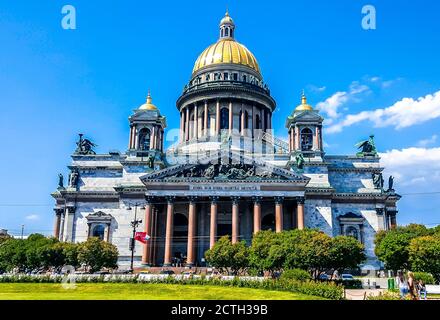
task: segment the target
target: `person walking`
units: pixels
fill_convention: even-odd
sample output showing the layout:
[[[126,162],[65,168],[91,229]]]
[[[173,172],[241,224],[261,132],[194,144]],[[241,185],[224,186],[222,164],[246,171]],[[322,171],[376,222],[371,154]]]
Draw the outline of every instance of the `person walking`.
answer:
[[[404,299],[408,293],[408,284],[402,271],[398,271],[398,274],[396,279],[397,281],[397,285],[399,289],[401,299]]]
[[[408,272],[408,286],[409,294],[411,298],[411,300],[418,300],[417,287],[416,281],[415,281],[413,272]]]

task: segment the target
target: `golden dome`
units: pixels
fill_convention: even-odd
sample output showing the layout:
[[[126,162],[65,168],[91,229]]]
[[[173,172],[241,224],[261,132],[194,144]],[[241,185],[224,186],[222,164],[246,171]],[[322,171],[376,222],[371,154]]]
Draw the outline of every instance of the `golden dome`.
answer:
[[[221,20],[220,25],[226,24],[230,24],[234,25],[234,21],[233,20],[229,15],[228,11],[226,11],[224,18]]]
[[[301,100],[301,104],[296,107],[295,112],[304,111],[313,111],[313,107],[311,105],[307,104],[307,99],[304,93],[305,92],[303,92]]]
[[[139,107],[139,110],[151,110],[155,111],[159,109],[153,104],[152,103],[152,99],[149,91],[146,99],[146,103],[144,104]]]
[[[260,73],[259,65],[254,55],[243,45],[232,39],[220,39],[219,41],[211,45],[203,51],[196,61],[193,69],[193,73],[205,67],[218,64],[237,64],[246,66],[251,68]]]

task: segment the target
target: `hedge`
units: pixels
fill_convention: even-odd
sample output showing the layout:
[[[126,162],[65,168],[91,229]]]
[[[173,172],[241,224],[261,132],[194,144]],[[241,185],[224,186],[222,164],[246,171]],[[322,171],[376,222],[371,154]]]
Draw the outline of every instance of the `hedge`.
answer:
[[[240,287],[292,292],[321,297],[334,300],[339,300],[343,299],[344,293],[344,288],[340,285],[333,283],[316,282],[311,280],[306,281],[302,281],[290,279],[279,279],[275,280],[271,279],[257,280],[244,280],[237,277],[232,280],[224,280],[217,278],[207,278],[203,276],[198,278],[192,277],[185,279],[177,279],[171,276],[163,278],[143,278],[138,275],[73,275],[69,277],[77,283],[140,283],[167,284],[194,285],[208,285],[232,287]],[[61,283],[65,277],[60,275],[40,275],[36,276],[22,275],[2,275],[0,278],[0,283]]]

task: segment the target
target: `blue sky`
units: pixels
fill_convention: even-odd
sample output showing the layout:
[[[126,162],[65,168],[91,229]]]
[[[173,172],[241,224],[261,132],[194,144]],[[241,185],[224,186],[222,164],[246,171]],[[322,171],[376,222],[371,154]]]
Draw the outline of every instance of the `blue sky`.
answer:
[[[440,94],[435,95],[440,89],[440,23],[438,19],[440,4],[429,0],[407,1],[252,1],[248,0],[230,1],[47,1],[1,0],[0,5],[0,143],[2,152],[0,170],[0,227],[17,234],[24,223],[26,232],[50,233],[53,225],[53,203],[50,193],[56,188],[58,172],[66,173],[78,132],[83,132],[98,144],[98,152],[105,153],[112,149],[126,150],[128,140],[128,117],[134,109],[143,103],[149,87],[155,103],[167,117],[169,129],[179,127],[175,103],[189,77],[197,55],[218,38],[218,24],[227,6],[237,25],[236,38],[254,53],[279,107],[273,117],[276,134],[285,137],[284,120],[298,103],[302,88],[306,90],[310,103],[319,107],[326,118],[324,136],[327,154],[355,154],[354,144],[374,132],[389,174],[396,175],[396,190],[404,196],[399,205],[399,223],[417,222],[433,225],[439,223],[440,189]],[[68,3],[77,9],[77,30],[61,29],[61,8]],[[361,28],[362,6],[373,4],[377,11],[377,30],[367,30]]]

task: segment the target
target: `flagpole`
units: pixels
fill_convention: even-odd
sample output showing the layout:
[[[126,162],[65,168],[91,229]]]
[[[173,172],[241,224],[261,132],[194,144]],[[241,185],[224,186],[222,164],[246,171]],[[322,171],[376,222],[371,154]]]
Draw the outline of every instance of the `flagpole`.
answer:
[[[135,206],[135,214],[134,219],[135,220],[131,221],[131,226],[133,227],[133,231],[130,245],[131,254],[130,271],[132,274],[134,270],[134,259],[135,243],[136,229],[138,226],[138,225],[142,223],[142,220],[138,220],[137,217],[137,209],[140,204],[141,203],[137,203],[133,206]],[[127,209],[131,210],[131,206]]]

